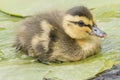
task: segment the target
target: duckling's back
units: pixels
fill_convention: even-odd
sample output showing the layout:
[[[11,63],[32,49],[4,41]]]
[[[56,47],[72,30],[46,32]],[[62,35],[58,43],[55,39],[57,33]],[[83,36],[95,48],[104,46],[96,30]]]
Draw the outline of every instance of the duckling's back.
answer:
[[[47,59],[45,58],[51,56],[49,55],[53,49],[51,48],[53,48],[53,44],[57,39],[61,37],[66,36],[66,35],[62,27],[62,23],[63,13],[62,13],[58,11],[52,11],[54,12],[45,13],[34,16],[26,19],[20,23],[20,26],[18,30],[17,29],[17,34],[16,41],[14,45],[14,48],[15,46],[18,52],[20,50],[25,52],[30,56],[37,57],[41,57],[41,61],[43,59]]]
[[[98,52],[100,50],[99,45],[100,47],[99,43],[95,43],[98,41],[94,39],[92,40],[94,41],[88,41],[86,42],[84,47],[82,49],[81,42],[81,41],[76,40],[67,35],[64,31],[62,24],[64,13],[62,13],[58,11],[54,11],[54,12],[40,14],[32,17],[30,18],[25,19],[21,24],[20,28],[18,29],[17,34],[16,41],[14,45],[18,51],[19,50],[26,52],[29,56],[36,57],[39,61],[43,62],[43,63],[48,61],[51,62],[71,61],[75,61],[86,58],[86,57]],[[91,47],[88,46],[91,45]],[[79,44],[80,41],[80,46]],[[82,42],[84,42],[83,40]]]

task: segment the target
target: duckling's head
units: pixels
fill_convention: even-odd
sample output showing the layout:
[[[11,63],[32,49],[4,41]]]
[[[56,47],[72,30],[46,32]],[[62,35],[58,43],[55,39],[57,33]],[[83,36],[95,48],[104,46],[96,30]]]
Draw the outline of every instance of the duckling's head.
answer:
[[[106,36],[106,33],[99,29],[95,23],[92,15],[90,11],[86,7],[82,6],[76,6],[78,7],[73,7],[73,8],[68,10],[65,15],[63,19],[63,27],[67,35],[69,35],[71,38],[76,39],[89,39],[91,36],[104,37]]]

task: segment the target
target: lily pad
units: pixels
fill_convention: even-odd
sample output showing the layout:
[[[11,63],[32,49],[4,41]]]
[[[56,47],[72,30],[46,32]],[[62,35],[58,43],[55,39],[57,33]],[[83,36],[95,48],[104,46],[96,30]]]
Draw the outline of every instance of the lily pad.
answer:
[[[113,1],[109,0],[88,0],[90,1],[82,0],[68,0],[70,1],[64,0],[51,0],[53,1],[49,0],[43,0],[45,1],[39,0],[33,0],[35,1],[31,0],[13,0],[8,2],[8,0],[0,0],[0,10],[1,10],[6,13],[11,15],[22,16],[27,16],[35,14],[39,12],[47,11],[49,10],[56,9],[65,10],[74,6],[83,5],[88,6],[88,8],[96,9],[101,6],[105,6],[106,5],[111,4],[113,5],[109,6],[110,9],[115,5],[119,3],[120,3],[120,0]],[[100,11],[102,10],[97,9]]]
[[[119,29],[120,31],[120,23],[119,25],[120,18],[116,16],[119,16],[119,9],[117,4],[120,2],[119,0],[113,1],[104,1],[104,3],[98,4],[103,1],[99,1],[101,2],[94,0],[88,0],[92,2],[88,4],[88,1],[82,0],[78,0],[72,1],[74,0],[67,1],[65,5],[65,0],[61,0],[59,1],[53,0],[53,2],[49,0],[41,1],[35,0],[37,1],[29,0],[14,0],[8,3],[7,4],[7,0],[0,0],[0,9],[5,12],[10,14],[11,15],[3,14],[5,13],[0,13],[0,80],[41,80],[45,79],[62,80],[85,80],[89,78],[93,77],[97,74],[105,70],[110,68],[115,64],[120,63],[120,41],[119,39],[120,35]],[[70,7],[75,5],[79,5],[79,3],[85,4],[91,8],[95,8],[93,11],[94,15],[98,16],[97,17],[98,26],[108,34],[107,38],[103,41],[102,47],[102,51],[99,55],[92,56],[84,60],[76,62],[57,64],[45,65],[38,62],[33,58],[29,57],[24,54],[20,53],[16,53],[14,48],[11,47],[14,41],[15,35],[15,30],[16,30],[18,21],[19,21],[17,17],[11,16],[10,15],[27,16],[34,14],[38,9],[46,10],[50,8],[57,8],[61,9],[65,8],[66,9]],[[115,8],[111,9],[107,7],[103,10],[104,5],[108,4],[112,5],[110,3],[116,4]],[[109,13],[110,12],[114,12],[109,15],[108,16],[108,12],[106,16],[107,9]],[[100,13],[99,14],[99,9],[101,12],[102,10],[104,11]],[[17,22],[13,22],[15,21],[13,20],[14,18]],[[96,3],[95,2],[97,3],[93,5],[92,3]],[[60,6],[63,5],[64,5],[64,6]],[[97,6],[99,7],[94,7]]]
[[[22,19],[22,18],[9,15],[10,14],[6,14],[0,11],[0,21],[17,21]],[[3,27],[2,29],[0,25],[0,30],[3,29]]]
[[[111,19],[111,21],[109,22],[100,22],[98,25],[109,34],[107,38],[104,40],[103,45],[103,51],[102,53],[95,56],[90,57],[82,61],[70,63],[57,64],[45,65],[34,61],[35,59],[28,57],[22,57],[26,55],[23,54],[19,55],[15,52],[15,49],[11,47],[13,43],[14,39],[15,36],[14,31],[17,26],[16,27],[17,22],[13,22],[9,21],[0,22],[0,25],[4,27],[6,29],[0,31],[0,55],[1,59],[0,64],[0,79],[3,80],[25,80],[34,80],[32,79],[39,80],[43,80],[43,78],[49,79],[60,80],[84,80],[93,77],[98,73],[104,71],[104,70],[112,67],[112,65],[120,62],[119,58],[120,56],[119,51],[120,53],[119,40],[119,27],[120,25],[118,25],[120,19]]]
[[[93,9],[93,13],[96,15],[93,15],[97,18],[108,18],[115,17],[120,18],[120,7],[119,9],[120,3],[116,4],[109,4],[98,7],[94,10]]]

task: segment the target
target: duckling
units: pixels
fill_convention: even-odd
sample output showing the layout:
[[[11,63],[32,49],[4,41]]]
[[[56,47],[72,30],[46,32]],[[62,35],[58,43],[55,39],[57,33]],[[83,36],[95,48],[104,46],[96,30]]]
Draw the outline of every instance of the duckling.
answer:
[[[30,56],[34,57],[43,63],[48,62],[57,62],[57,63],[61,62],[65,62],[78,61],[86,58],[92,55],[99,53],[101,49],[101,39],[99,38],[104,38],[106,35],[106,33],[99,29],[95,23],[92,14],[89,9],[84,6],[77,6],[70,9],[65,12],[59,11],[53,11],[45,13],[43,13],[33,16],[22,21],[19,28],[17,32],[16,39],[14,46],[19,51],[23,51],[29,55]]]

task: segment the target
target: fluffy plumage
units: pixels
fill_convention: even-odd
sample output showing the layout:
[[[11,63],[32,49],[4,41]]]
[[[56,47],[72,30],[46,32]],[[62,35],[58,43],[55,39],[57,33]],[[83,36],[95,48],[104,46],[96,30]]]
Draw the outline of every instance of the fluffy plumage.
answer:
[[[100,36],[104,37],[105,33],[100,30],[98,30],[102,35],[96,34],[91,34],[96,31],[96,30],[91,29],[94,27],[97,27],[96,26],[91,13],[86,7],[82,6],[77,6],[65,12],[55,11],[50,12],[46,13],[39,14],[32,17],[28,18],[21,22],[20,27],[17,32],[16,39],[14,46],[17,50],[21,50],[25,52],[30,56],[37,58],[39,61],[44,62],[56,62],[73,61],[77,61],[85,58],[94,54],[99,53],[100,49],[100,44],[101,42],[99,38]]]

